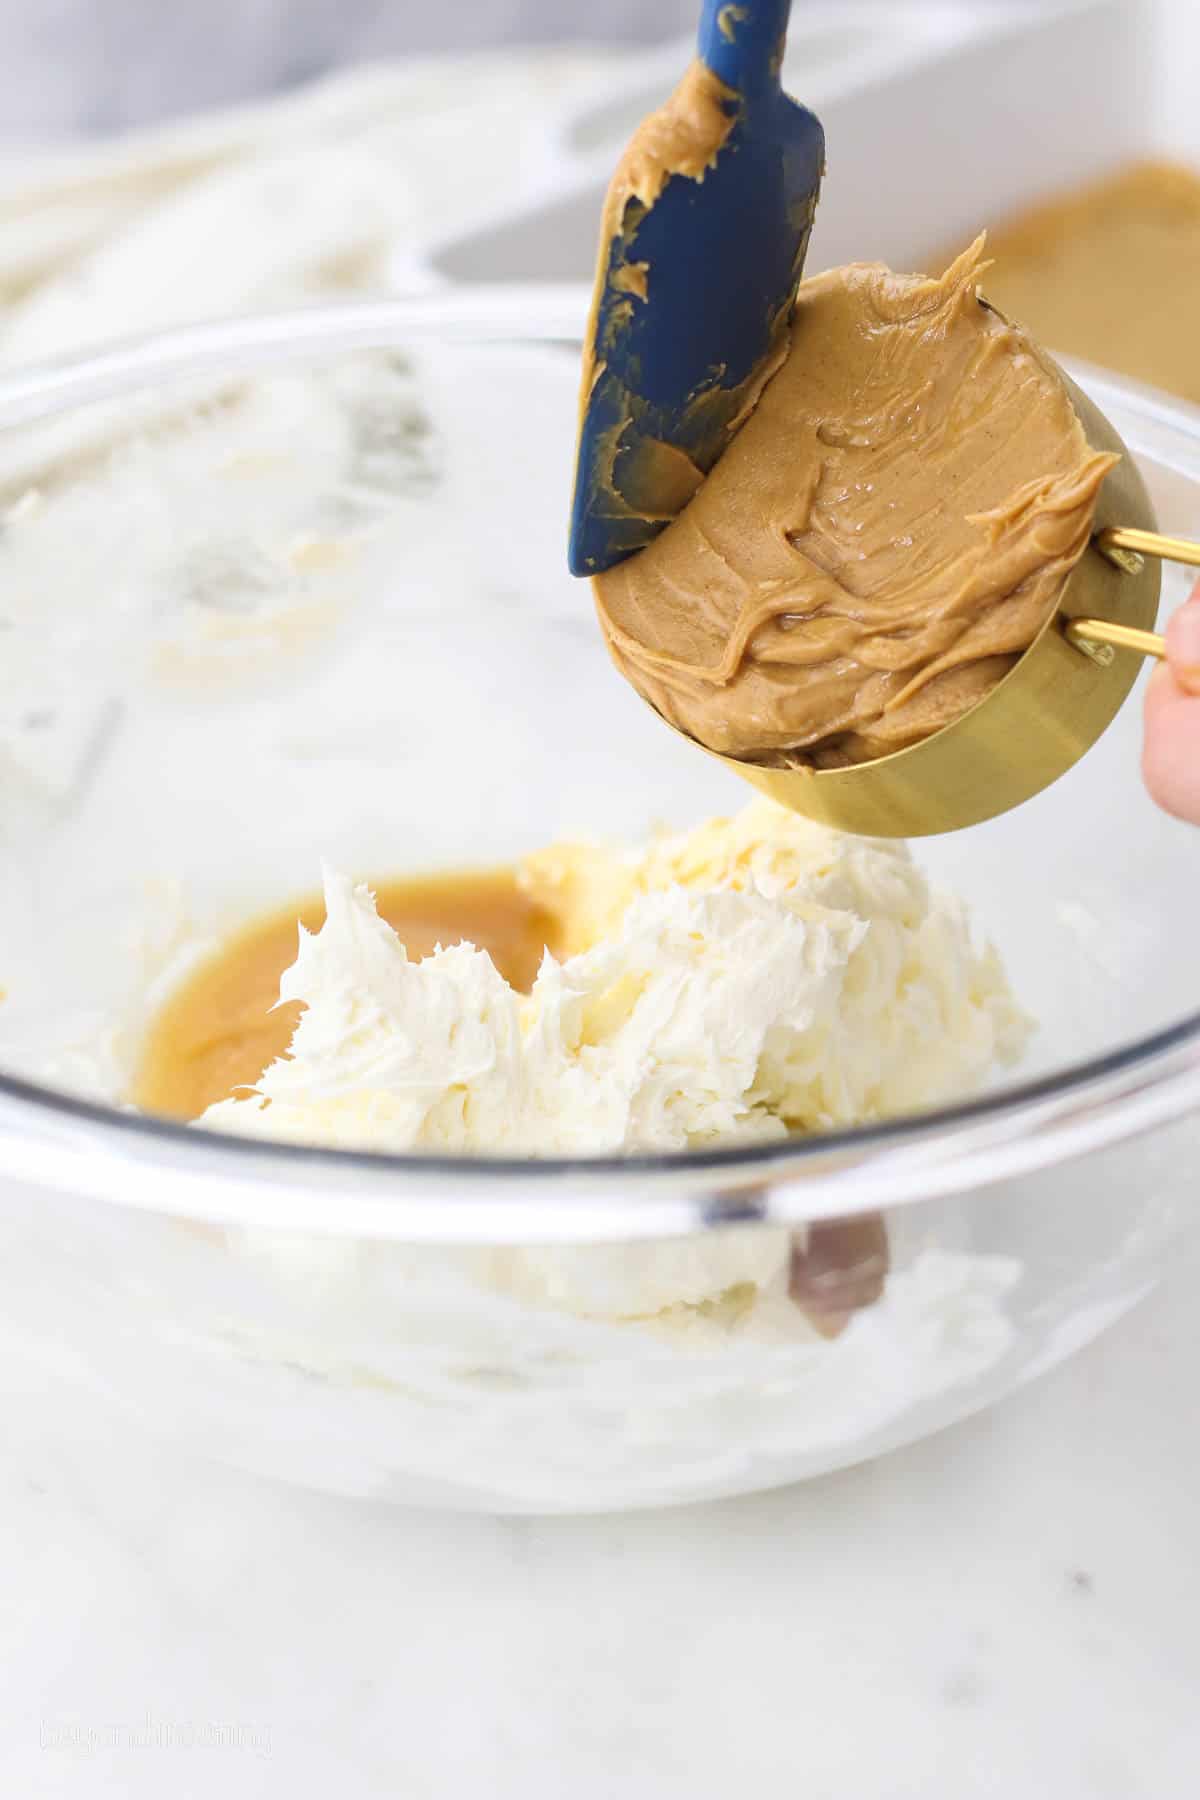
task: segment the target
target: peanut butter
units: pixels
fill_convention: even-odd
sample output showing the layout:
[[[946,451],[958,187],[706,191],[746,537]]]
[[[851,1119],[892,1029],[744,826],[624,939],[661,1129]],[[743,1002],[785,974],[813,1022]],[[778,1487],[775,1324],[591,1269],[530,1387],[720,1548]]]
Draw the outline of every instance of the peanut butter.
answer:
[[[651,545],[594,581],[600,619],[617,667],[671,724],[722,754],[778,765],[838,766],[868,760],[915,743],[956,718],[989,693],[1044,627],[1089,541],[1097,496],[1116,457],[1091,450],[1058,370],[1024,334],[979,300],[982,238],[939,279],[897,276],[881,266],[856,265],[823,274],[801,285],[783,361],[728,450],[686,507]]]

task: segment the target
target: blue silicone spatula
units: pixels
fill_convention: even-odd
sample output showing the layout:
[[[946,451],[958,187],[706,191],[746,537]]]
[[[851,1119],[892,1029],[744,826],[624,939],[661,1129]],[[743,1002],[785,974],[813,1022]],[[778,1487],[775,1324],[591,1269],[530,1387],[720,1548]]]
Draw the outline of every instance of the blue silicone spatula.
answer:
[[[776,360],[803,266],[824,167],[824,133],[815,115],[783,95],[779,74],[791,0],[704,0],[696,61],[670,101],[639,128],[609,188],[586,365],[568,560],[575,575],[597,575],[644,547],[679,512],[720,456]]]

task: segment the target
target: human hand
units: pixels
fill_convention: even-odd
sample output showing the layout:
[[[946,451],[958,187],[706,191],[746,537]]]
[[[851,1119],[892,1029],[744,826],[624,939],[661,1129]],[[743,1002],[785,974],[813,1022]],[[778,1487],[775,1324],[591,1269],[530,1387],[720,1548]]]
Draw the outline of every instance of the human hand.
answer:
[[[1167,661],[1155,671],[1147,692],[1145,710],[1145,735],[1142,768],[1146,786],[1153,800],[1168,813],[1194,824],[1200,824],[1200,584],[1185,605],[1172,617],[1166,632]]]

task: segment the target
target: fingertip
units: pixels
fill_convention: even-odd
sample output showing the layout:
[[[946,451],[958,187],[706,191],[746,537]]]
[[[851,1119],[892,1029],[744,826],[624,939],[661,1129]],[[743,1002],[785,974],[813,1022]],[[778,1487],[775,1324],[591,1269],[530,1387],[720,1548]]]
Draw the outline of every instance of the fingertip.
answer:
[[[1166,660],[1157,662],[1151,671],[1145,692],[1145,703],[1148,711],[1161,702],[1165,692],[1174,685],[1174,674],[1169,664]]]
[[[1180,687],[1171,669],[1165,666],[1155,672],[1146,693],[1145,730],[1141,767],[1144,783],[1153,801],[1169,815],[1194,824],[1200,824],[1200,701]]]
[[[1168,662],[1177,683],[1189,695],[1200,695],[1200,589],[1196,589],[1186,603],[1171,618],[1164,633]]]

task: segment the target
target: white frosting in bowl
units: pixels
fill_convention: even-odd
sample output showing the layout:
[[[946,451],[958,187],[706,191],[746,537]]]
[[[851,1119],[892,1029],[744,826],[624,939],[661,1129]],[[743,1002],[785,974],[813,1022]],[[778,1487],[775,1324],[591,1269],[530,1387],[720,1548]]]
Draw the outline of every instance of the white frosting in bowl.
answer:
[[[327,923],[316,935],[302,931],[298,959],[282,980],[281,1000],[305,1006],[288,1054],[267,1068],[253,1092],[211,1106],[201,1123],[234,1133],[348,1148],[568,1156],[753,1141],[884,1117],[971,1092],[997,1063],[1015,1060],[1028,1031],[993,952],[975,946],[964,907],[930,888],[903,847],[842,837],[763,803],[635,852],[560,845],[529,859],[524,878],[536,891],[556,891],[577,949],[560,962],[547,955],[529,996],[512,989],[485,952],[464,943],[412,962],[367,888],[326,870]]]

